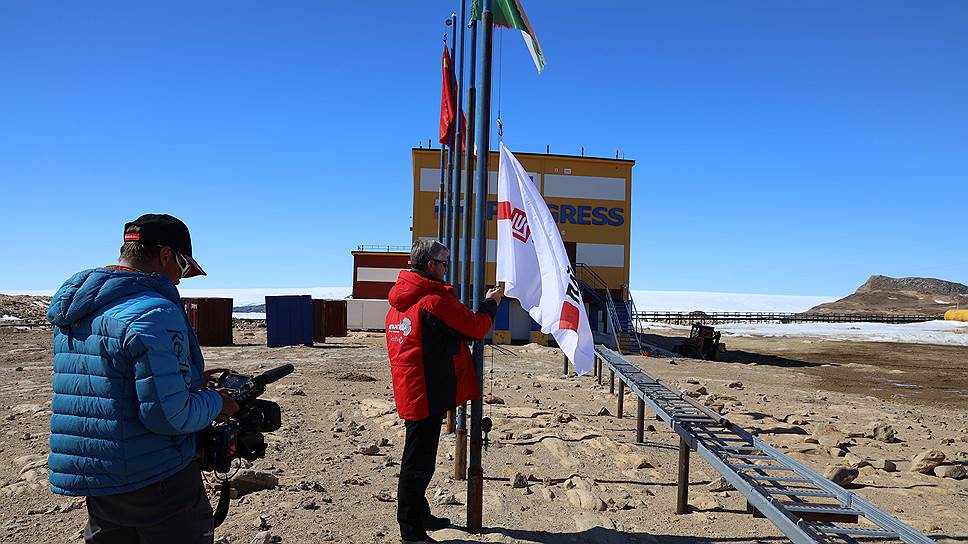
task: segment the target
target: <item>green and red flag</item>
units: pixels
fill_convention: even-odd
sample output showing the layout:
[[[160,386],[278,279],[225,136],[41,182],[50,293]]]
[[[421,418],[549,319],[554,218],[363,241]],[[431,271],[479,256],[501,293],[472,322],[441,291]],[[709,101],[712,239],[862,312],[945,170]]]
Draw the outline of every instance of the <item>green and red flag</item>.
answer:
[[[545,58],[540,46],[537,36],[526,15],[520,0],[492,0],[493,21],[496,26],[520,30],[523,38],[538,71],[541,72],[545,66]],[[482,0],[472,0],[472,19],[481,19],[482,9]]]

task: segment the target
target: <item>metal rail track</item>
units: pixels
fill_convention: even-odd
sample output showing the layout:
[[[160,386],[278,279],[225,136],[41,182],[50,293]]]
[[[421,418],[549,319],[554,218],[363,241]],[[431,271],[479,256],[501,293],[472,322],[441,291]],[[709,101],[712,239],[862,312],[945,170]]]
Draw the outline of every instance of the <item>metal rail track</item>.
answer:
[[[705,324],[769,322],[774,323],[833,323],[870,322],[899,324],[921,322],[943,319],[943,315],[928,316],[918,315],[864,314],[824,314],[761,312],[643,312],[634,312],[633,317],[637,322],[658,322],[676,324],[689,324],[697,322]]]
[[[610,388],[614,392],[618,376],[618,418],[623,416],[625,386],[638,397],[637,442],[643,442],[644,409],[646,405],[680,436],[680,444],[677,513],[688,513],[688,464],[690,451],[696,452],[747,498],[748,511],[755,516],[767,518],[794,543],[874,542],[930,543],[934,541],[758,438],[672,386],[647,374],[638,366],[603,345],[597,345],[595,373],[600,384],[605,367],[610,371]]]

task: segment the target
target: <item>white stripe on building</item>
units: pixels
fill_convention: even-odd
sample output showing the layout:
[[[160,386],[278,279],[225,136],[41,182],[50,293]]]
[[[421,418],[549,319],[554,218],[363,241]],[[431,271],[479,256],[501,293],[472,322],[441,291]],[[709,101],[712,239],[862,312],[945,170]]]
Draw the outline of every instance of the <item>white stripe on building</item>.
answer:
[[[617,200],[624,201],[626,197],[626,178],[614,178],[549,174],[545,174],[543,196],[548,197],[601,200]]]
[[[624,267],[625,259],[625,246],[620,244],[576,243],[576,262],[598,267]]]
[[[440,169],[421,168],[420,173],[420,192],[426,192],[439,193],[440,185]],[[488,171],[488,195],[497,195],[497,171]],[[528,172],[532,179],[540,187],[540,174],[536,172]],[[466,170],[462,170],[462,182],[467,179]]]
[[[356,271],[356,281],[378,282],[395,283],[402,269],[392,268],[359,267]]]

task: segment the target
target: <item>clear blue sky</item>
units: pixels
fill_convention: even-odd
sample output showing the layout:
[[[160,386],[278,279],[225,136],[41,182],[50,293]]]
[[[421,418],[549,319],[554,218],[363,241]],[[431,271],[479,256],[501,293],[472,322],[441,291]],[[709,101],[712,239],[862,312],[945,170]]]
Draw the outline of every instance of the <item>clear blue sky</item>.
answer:
[[[871,274],[932,276],[968,283],[965,212],[968,182],[968,3],[956,1],[752,2],[596,2],[523,0],[549,60],[545,74],[537,75],[518,32],[504,31],[501,104],[506,125],[505,141],[512,150],[567,153],[613,156],[617,147],[637,162],[633,175],[632,287],[636,289],[701,290],[795,294],[847,294]],[[54,2],[21,0],[0,3],[0,289],[51,289],[76,270],[114,262],[121,239],[121,224],[145,212],[169,212],[187,221],[193,233],[197,257],[211,275],[182,283],[186,287],[275,287],[342,286],[351,284],[351,250],[359,243],[408,244],[412,195],[410,148],[435,136],[439,109],[442,22],[458,2]]]

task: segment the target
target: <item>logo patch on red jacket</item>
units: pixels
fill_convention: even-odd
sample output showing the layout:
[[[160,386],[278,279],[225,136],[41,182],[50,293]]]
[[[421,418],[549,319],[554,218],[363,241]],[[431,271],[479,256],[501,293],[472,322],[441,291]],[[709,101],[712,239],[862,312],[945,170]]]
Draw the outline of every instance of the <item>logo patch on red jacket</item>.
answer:
[[[400,323],[397,323],[388,325],[387,330],[388,339],[393,342],[403,343],[405,337],[409,335],[412,330],[412,322],[408,317],[404,317]]]

